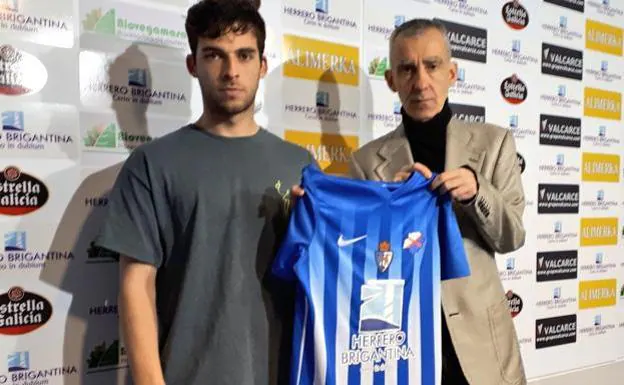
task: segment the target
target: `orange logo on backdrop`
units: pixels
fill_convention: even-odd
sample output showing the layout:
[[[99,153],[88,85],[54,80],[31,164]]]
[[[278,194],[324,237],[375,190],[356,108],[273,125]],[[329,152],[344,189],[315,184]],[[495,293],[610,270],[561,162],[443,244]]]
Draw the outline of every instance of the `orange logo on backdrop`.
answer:
[[[286,130],[285,135],[286,140],[302,146],[312,153],[321,168],[328,174],[343,175],[348,175],[348,165],[351,153],[357,149],[359,144],[359,140],[357,136],[352,136],[314,132],[309,132]]]

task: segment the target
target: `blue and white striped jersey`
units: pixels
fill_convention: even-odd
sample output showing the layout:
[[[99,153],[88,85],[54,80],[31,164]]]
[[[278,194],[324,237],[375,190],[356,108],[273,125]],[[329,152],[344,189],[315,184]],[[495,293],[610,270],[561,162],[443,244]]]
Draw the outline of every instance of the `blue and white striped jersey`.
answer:
[[[406,182],[394,183],[349,179],[325,174],[314,164],[303,169],[302,185],[306,192],[294,207],[286,237],[273,266],[273,272],[282,279],[296,281],[298,285],[293,341],[291,384],[296,385],[435,385],[440,383],[441,355],[441,325],[440,280],[469,276],[470,272],[461,236],[449,197],[430,191],[429,186],[432,180],[415,173]]]

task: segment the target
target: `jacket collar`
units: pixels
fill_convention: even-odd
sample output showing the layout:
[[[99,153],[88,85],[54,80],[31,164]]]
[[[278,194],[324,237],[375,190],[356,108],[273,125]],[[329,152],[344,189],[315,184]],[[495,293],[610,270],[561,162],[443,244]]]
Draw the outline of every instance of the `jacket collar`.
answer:
[[[445,159],[445,171],[456,169],[464,165],[468,165],[478,172],[480,169],[484,159],[484,151],[476,147],[474,136],[467,128],[465,123],[453,117],[448,124],[446,137],[447,141]],[[414,163],[403,123],[397,127],[393,133],[389,135],[378,150],[378,154],[380,161],[374,171],[381,180],[392,180],[395,174],[406,166]]]

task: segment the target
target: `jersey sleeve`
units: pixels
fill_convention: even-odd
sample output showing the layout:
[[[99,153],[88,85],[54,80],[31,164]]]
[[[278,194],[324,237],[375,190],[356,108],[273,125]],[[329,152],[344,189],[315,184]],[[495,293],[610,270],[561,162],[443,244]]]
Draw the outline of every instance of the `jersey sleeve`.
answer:
[[[454,211],[453,212],[452,203],[447,193],[446,195],[440,197],[439,226],[438,230],[440,242],[441,272],[441,279],[444,280],[466,277],[470,275],[470,269],[461,234]]]
[[[304,256],[314,232],[315,225],[313,203],[309,194],[303,194],[305,195],[297,200],[291,213],[286,234],[280,246],[272,267],[272,271],[274,275],[281,279],[289,281],[295,280],[296,276],[295,267],[296,263]]]
[[[112,190],[109,195],[106,216],[99,233],[94,242],[94,246],[102,250],[98,252],[112,251],[132,258],[141,262],[148,263],[159,267],[163,259],[163,248],[160,241],[162,237],[159,224],[156,203],[158,192],[153,190],[148,178],[148,166],[144,155],[139,150],[135,150],[128,158],[121,169],[117,177]]]

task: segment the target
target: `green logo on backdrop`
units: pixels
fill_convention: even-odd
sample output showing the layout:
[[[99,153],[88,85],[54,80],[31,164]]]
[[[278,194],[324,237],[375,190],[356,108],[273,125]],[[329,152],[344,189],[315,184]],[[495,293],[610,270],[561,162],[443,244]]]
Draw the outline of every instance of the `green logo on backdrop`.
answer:
[[[83,21],[83,28],[87,31],[97,32],[97,33],[114,35],[116,31],[115,26],[116,22],[115,9],[111,9],[102,15],[102,9],[95,9],[88,13]]]
[[[117,16],[117,11],[113,8],[104,13],[101,8],[93,10],[86,14],[85,18],[82,23],[85,30],[102,34],[112,35],[125,33],[135,35],[149,36],[149,37],[165,39],[181,39],[183,43],[186,38],[186,32],[179,30],[175,30],[165,27],[141,23]]]
[[[389,69],[389,61],[387,57],[376,57],[370,62],[368,70],[369,74],[373,76],[384,77],[385,71]]]
[[[154,139],[148,135],[136,135],[123,131],[116,123],[111,123],[107,125],[98,125],[86,131],[83,140],[85,147],[94,148],[114,149],[120,147],[124,147],[129,149],[133,149]]]
[[[84,144],[86,147],[109,148],[117,148],[117,124],[112,123],[107,126],[102,125],[94,127],[86,132],[84,139]]]

